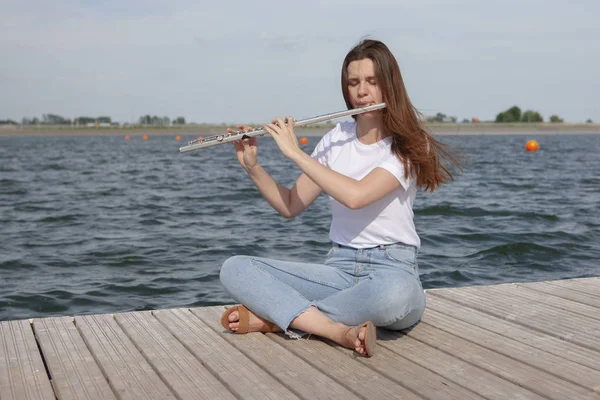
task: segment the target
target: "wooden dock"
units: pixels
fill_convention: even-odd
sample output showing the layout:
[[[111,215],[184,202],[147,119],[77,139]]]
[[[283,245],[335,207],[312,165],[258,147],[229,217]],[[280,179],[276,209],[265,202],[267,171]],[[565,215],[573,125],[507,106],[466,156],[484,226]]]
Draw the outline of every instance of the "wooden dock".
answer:
[[[0,322],[0,399],[124,399],[354,399],[600,399],[600,277],[533,283],[427,290],[428,307],[422,322],[412,329],[403,333],[378,330],[378,351],[372,359],[358,356],[352,351],[314,338],[293,340],[278,333],[237,335],[224,332],[219,322],[224,306],[67,317],[59,317]]]

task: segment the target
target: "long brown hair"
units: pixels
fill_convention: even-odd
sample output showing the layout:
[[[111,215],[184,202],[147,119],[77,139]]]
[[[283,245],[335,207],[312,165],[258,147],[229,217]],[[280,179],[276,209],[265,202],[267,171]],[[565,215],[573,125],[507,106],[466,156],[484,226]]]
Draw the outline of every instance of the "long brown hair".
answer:
[[[362,41],[347,54],[343,64],[341,80],[343,95],[348,109],[353,109],[348,91],[348,65],[353,61],[359,61],[367,58],[374,62],[377,83],[381,89],[386,108],[382,110],[382,125],[383,133],[392,136],[392,150],[403,164],[405,168],[405,178],[414,173],[417,179],[417,186],[427,191],[435,191],[441,184],[454,179],[453,175],[447,167],[440,162],[440,158],[444,158],[461,169],[460,163],[450,154],[445,145],[436,140],[425,128],[422,122],[422,115],[412,104],[407,94],[400,70],[396,59],[385,44],[376,40],[367,39]]]

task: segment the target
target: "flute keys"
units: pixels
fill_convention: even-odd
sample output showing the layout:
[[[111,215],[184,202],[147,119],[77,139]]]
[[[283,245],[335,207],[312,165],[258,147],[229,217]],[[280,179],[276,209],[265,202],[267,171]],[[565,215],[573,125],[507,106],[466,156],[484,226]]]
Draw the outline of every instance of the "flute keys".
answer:
[[[189,142],[189,146],[184,146],[179,149],[182,153],[218,144],[247,138],[257,136],[263,136],[268,133],[262,128],[253,128],[247,131],[239,131],[231,133],[209,136]],[[386,108],[386,103],[382,103],[373,105],[326,114],[302,120],[290,119],[296,127],[299,127],[320,122],[363,113]],[[300,144],[305,144],[308,140],[305,138],[299,138]]]

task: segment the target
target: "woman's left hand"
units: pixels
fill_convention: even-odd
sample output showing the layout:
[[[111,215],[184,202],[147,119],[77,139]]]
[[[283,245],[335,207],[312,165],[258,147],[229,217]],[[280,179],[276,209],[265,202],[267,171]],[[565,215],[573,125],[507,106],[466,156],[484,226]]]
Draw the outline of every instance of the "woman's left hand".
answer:
[[[290,117],[286,117],[287,125],[282,118],[279,117],[274,119],[272,123],[264,125],[264,129],[273,137],[284,156],[291,159],[302,151],[299,146],[297,137],[294,132],[294,119]]]

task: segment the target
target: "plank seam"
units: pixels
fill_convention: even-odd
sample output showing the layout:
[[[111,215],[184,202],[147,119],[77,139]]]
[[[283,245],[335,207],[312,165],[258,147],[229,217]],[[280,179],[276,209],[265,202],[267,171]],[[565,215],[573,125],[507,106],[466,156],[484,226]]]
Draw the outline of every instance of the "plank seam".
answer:
[[[530,290],[534,290],[538,293],[542,293],[548,295],[554,296],[564,300],[567,300],[591,307],[598,308],[600,309],[600,307],[582,302],[578,300],[568,299],[570,298],[563,297],[557,294],[550,293],[540,290],[535,286],[520,286]],[[597,297],[588,293],[580,292],[582,291],[577,291],[567,287],[563,287],[558,285],[551,285],[552,287],[563,290],[567,292],[574,292],[574,294],[587,296],[591,297],[595,299],[600,299],[600,297]],[[540,283],[545,283],[544,281]]]
[[[447,301],[453,302],[461,305],[495,317],[518,325],[522,327],[528,328],[533,330],[556,338],[588,349],[597,353],[600,351],[586,344],[574,341],[572,339],[551,333],[550,331],[546,331],[538,328],[534,326],[527,325],[518,321],[510,320],[504,317],[503,316],[487,310],[475,308],[468,304],[455,299],[452,299],[438,293],[430,293],[431,295],[436,296],[443,299]]]
[[[74,317],[73,322],[86,347],[99,368],[104,378],[107,382],[110,388],[117,399],[122,400],[122,398],[119,394],[117,389],[113,386],[113,382],[108,378],[106,371],[91,347],[89,343],[78,324],[76,319]],[[101,343],[100,346],[104,347]]]
[[[12,374],[8,373],[9,381],[9,385],[11,392],[12,397],[16,399],[15,387]],[[4,354],[6,354],[8,360],[8,344],[6,340],[3,340],[4,348]],[[12,331],[12,327],[9,323],[8,326],[9,331],[10,329],[10,335],[12,338],[13,334]],[[0,332],[4,331],[2,329]],[[1,324],[0,327],[2,326]]]
[[[534,348],[565,359],[584,367],[600,371],[600,369],[594,368],[575,360],[567,358],[559,354],[540,347],[534,346],[524,341],[519,340],[519,338],[509,336],[503,333],[500,333],[482,326],[476,325],[464,319],[460,318],[460,316],[451,315],[447,314],[440,309],[428,305],[429,309],[443,315],[448,318],[475,326],[479,328],[497,335],[513,340],[517,342]],[[495,318],[507,323],[509,327],[513,325],[526,331],[533,331],[528,333],[533,335],[540,333],[553,339],[563,341],[568,344],[574,346],[582,347],[582,350],[586,348],[578,344],[566,341],[544,332],[540,332],[528,326],[524,326],[501,318],[497,316],[486,313],[476,309],[472,309],[478,312],[485,314],[490,318]],[[443,301],[451,301],[444,298]],[[463,304],[457,303],[463,306]]]
[[[557,285],[555,281],[543,281],[543,282],[558,288],[567,289],[574,291],[575,291],[580,294],[591,296],[595,298],[600,298],[600,295],[592,293],[587,292],[589,291],[578,290],[578,288],[574,287],[566,287],[558,284]]]
[[[191,348],[174,335],[172,333],[168,326],[159,319],[154,316],[154,310],[152,310],[151,313],[157,320],[160,324],[164,326],[182,346],[210,372],[216,380],[220,382],[224,387],[228,389],[231,394],[238,399],[242,399],[241,395],[226,381],[215,372],[212,367],[208,365],[199,358]],[[194,314],[193,314],[189,308],[185,308],[193,317],[200,319]],[[204,321],[201,322],[204,323]]]
[[[391,347],[384,344],[378,342],[378,344],[396,356],[400,357],[412,363],[416,364],[422,368],[443,379],[451,382],[458,387],[464,390],[472,393],[476,396],[483,398],[486,398],[482,394],[478,393],[454,380],[440,374],[423,364],[417,361],[407,357],[391,348]],[[401,386],[414,393],[415,392],[409,388],[404,386],[401,381],[396,380],[385,372],[377,370],[377,372],[381,374],[387,378],[397,383]],[[428,400],[432,400],[434,399],[427,398],[422,395],[418,393],[415,393],[418,396]],[[402,335],[406,335],[405,331],[401,331]],[[433,347],[425,343],[424,345],[429,347]],[[343,351],[342,349],[338,349],[338,351]],[[364,364],[363,360],[360,362]]]
[[[315,369],[331,379],[338,384],[354,394],[358,397],[362,399],[369,400],[359,393],[354,391],[354,389],[350,388],[337,378],[331,375],[326,371],[322,369],[310,362],[310,358],[304,357],[306,356],[301,355],[301,352],[296,353],[295,351],[286,348],[278,343],[268,335],[263,335],[276,345],[281,347],[295,356],[303,360],[310,365]],[[309,340],[305,339],[299,338],[298,340]],[[366,367],[370,367],[367,364]],[[322,341],[325,343],[325,341],[321,340]]]
[[[31,330],[41,359],[46,373],[47,378],[50,383],[52,382],[52,378],[45,358],[42,350],[37,336],[35,330],[33,326],[33,320],[29,320],[29,321],[28,325]],[[50,386],[52,389],[55,399],[59,398],[58,397],[53,385],[51,383]]]
[[[15,387],[14,382],[13,384],[13,379],[12,375],[8,372],[9,382],[9,387],[11,391],[12,398],[16,398]],[[6,340],[3,340],[3,344],[4,354],[6,354],[8,360],[8,344]],[[8,327],[10,331],[10,336],[12,337],[13,336],[12,331],[12,326],[8,323]],[[4,330],[5,329],[1,329],[0,330],[1,334]],[[0,324],[0,328],[3,327]]]
[[[255,364],[259,368],[263,370],[266,374],[270,376],[295,395],[299,398],[304,399],[307,399],[300,394],[294,389],[290,387],[286,384],[278,377],[272,374],[261,365],[255,361],[255,360],[248,352],[244,351],[241,347],[237,346],[233,343],[226,339],[225,339],[229,345],[235,348],[243,354]],[[212,328],[210,324],[205,321],[197,315],[193,313],[191,309],[187,308],[188,312],[203,323],[210,329],[218,334],[222,334],[213,328]],[[275,344],[280,347],[287,352],[290,352],[282,346]],[[306,400],[312,400],[311,398]]]
[[[19,351],[17,347],[16,349],[16,342],[15,344],[15,349],[14,349],[16,353],[17,364],[19,368],[19,373],[24,383],[25,381],[25,377],[24,373],[23,368],[24,367],[20,352]],[[15,327],[11,325],[10,329],[11,331],[11,337],[14,343],[17,339],[18,341],[17,333],[14,328]],[[26,386],[26,392],[28,396],[30,393],[29,387]]]
[[[58,349],[57,345],[54,340],[48,332],[48,336],[50,347],[54,352],[57,356],[57,360],[61,361],[63,360]],[[59,389],[56,385],[56,384],[55,380],[51,379],[51,383],[56,396],[56,397],[60,397]],[[53,321],[51,317],[50,319],[46,320],[48,324],[53,323]],[[49,364],[48,363],[49,372],[50,370],[50,374],[52,377],[52,372]]]
[[[49,364],[47,364],[48,368],[48,373],[50,377],[50,382],[56,397],[59,398],[59,391],[56,385],[54,384],[56,383],[52,377],[52,372]],[[56,345],[51,337],[49,337],[50,344],[50,348],[57,354],[60,354],[58,353]],[[35,323],[31,325],[35,328]],[[43,351],[41,348],[41,344],[40,347],[43,355]],[[34,336],[36,332],[34,328]],[[60,359],[60,356],[56,358]]]
[[[496,291],[492,291],[483,293],[480,291],[461,291],[458,299],[451,300],[468,307],[518,324],[522,326],[530,327],[526,324],[529,320],[523,322],[513,321],[506,318],[494,311],[494,306],[489,307],[490,297],[491,294],[497,298],[509,300],[502,296],[506,293]],[[538,309],[545,316],[562,322],[564,316],[578,318],[584,320],[583,326],[587,329],[589,324],[598,325],[598,321],[595,319],[582,314],[576,313],[541,302],[533,301],[522,296],[515,294],[511,297],[539,308]],[[595,346],[596,337],[591,335],[588,330],[579,331],[579,336],[568,335],[560,336],[553,333],[555,326],[551,328],[546,324],[542,324],[542,328],[533,328],[560,339],[589,349],[595,352],[600,352],[600,347],[596,348],[591,345],[584,342],[589,341],[593,341]],[[435,294],[439,297],[449,300],[451,299],[444,294]],[[472,302],[474,306],[463,302]],[[481,304],[483,304],[482,308],[476,308]]]
[[[116,323],[130,340],[138,351],[164,383],[172,393],[177,399],[181,400],[181,397],[177,393],[175,389],[165,377],[152,362],[151,360],[133,338],[133,337],[129,335],[127,331],[117,317],[115,319]],[[172,367],[169,363],[165,363],[165,365],[171,372],[175,372]],[[171,332],[167,329],[168,334],[172,337],[179,343],[181,343]],[[157,342],[160,347],[160,349],[165,350],[161,340],[157,340]],[[184,373],[186,377],[192,378],[188,371],[184,369]],[[151,310],[150,312],[151,317],[160,323],[160,322],[154,315]],[[155,339],[154,332],[150,331],[146,333]],[[139,333],[138,326],[133,326],[132,324],[134,330]],[[187,348],[186,350],[191,353]]]
[[[123,331],[121,327],[117,325],[118,330],[115,330],[113,326],[109,325],[108,324],[107,328],[110,334],[114,335],[114,337],[119,340],[116,344],[114,340],[109,340],[107,336],[103,331],[103,335],[107,340],[109,347],[114,350],[114,354],[118,354],[117,359],[121,358],[122,359],[124,355],[133,358],[134,354],[132,352],[130,347],[124,345],[124,343],[119,337],[119,332],[123,333],[128,340],[130,340],[127,334]],[[129,363],[126,363],[125,367],[129,373],[131,371],[131,375],[136,383],[146,391],[146,387],[143,383],[143,378],[136,374],[132,372],[136,371],[143,371],[143,376],[147,377],[146,375],[146,371],[142,369],[133,369]],[[124,353],[120,352],[116,346],[120,343],[123,347]],[[96,316],[94,316],[95,323],[99,324],[103,321],[96,321]],[[112,319],[116,322],[115,314],[112,314]],[[114,359],[112,356],[111,358],[113,361]],[[101,318],[101,315],[97,316]],[[104,345],[102,344],[102,345],[104,349]]]
[[[435,329],[438,329],[451,335],[452,336],[468,342],[476,346],[484,348],[502,356],[506,357],[516,362],[533,368],[541,372],[554,376],[559,379],[565,381],[582,388],[592,392],[596,392],[591,388],[587,387],[579,383],[573,381],[563,376],[557,374],[553,372],[546,370],[524,361],[515,358],[503,352],[499,352],[493,348],[487,346],[473,341],[461,336],[456,335],[452,332],[427,322],[422,321],[421,323],[429,326]],[[462,360],[480,368],[479,366],[471,363],[460,357],[456,357]],[[423,342],[410,334],[408,336],[421,342]],[[535,349],[535,347],[527,345],[527,346]],[[439,347],[438,350],[443,351]],[[478,326],[466,323],[473,326]],[[515,382],[511,383],[519,384]]]
[[[300,353],[302,352],[297,352],[290,350],[276,342],[276,340],[267,335],[262,334],[277,346],[281,347],[293,355],[303,360],[315,369],[320,372],[360,398],[365,400],[365,397],[347,386],[341,381],[324,370],[315,365],[307,358]],[[363,366],[368,368],[376,373],[381,375],[409,391],[419,397],[425,399],[422,395],[401,384],[401,383],[387,376],[371,366],[360,361]],[[334,348],[328,339],[327,339],[314,335],[316,337],[322,342]],[[236,348],[250,358],[249,356],[236,346],[232,344]],[[300,340],[308,340],[306,339],[297,339]],[[197,315],[196,317],[200,319]]]
[[[164,353],[168,353],[168,349],[164,345],[161,334],[155,330],[151,330],[149,333],[152,338],[157,341],[159,347]],[[191,373],[191,365],[187,361],[185,366],[180,364],[181,368],[182,366],[184,376],[187,377],[190,382],[193,382],[193,377]],[[166,333],[178,343],[180,343],[174,335],[166,328]],[[150,310],[150,314],[154,321],[160,322],[159,321]],[[173,365],[168,365],[168,367],[171,372],[175,372]],[[138,332],[141,325],[137,325],[133,328]],[[138,317],[137,319],[138,314],[136,314],[131,316],[139,322]],[[144,354],[141,348],[137,348],[140,352],[140,353]],[[190,350],[183,348],[190,354],[191,354]],[[150,358],[147,358],[149,364],[151,364]],[[169,386],[165,378],[163,377],[167,386]],[[174,387],[170,389],[175,393]],[[157,374],[161,375],[157,369]],[[184,367],[190,367],[190,368],[183,368]],[[119,323],[118,319],[116,323]],[[163,325],[159,323],[159,325]]]
[[[131,339],[118,323],[116,319],[115,314],[111,314],[113,320],[117,326],[108,325],[107,328],[114,337],[118,339],[118,343],[122,344],[125,351],[124,353],[120,352],[116,347],[116,343],[112,340],[107,340],[109,345],[113,349],[115,354],[118,354],[118,358],[123,359],[123,356],[126,355],[132,358],[137,354],[128,346],[125,346],[123,341],[119,339],[119,333],[122,333],[126,339],[133,343],[135,349],[142,357],[145,361],[145,357],[139,351]],[[132,374],[130,374],[138,385],[146,392],[148,388],[144,384],[143,379],[148,378],[146,370],[138,368],[134,369],[130,363],[126,363],[125,368]],[[100,323],[103,321],[96,322],[96,317],[102,317],[102,315],[93,316],[95,323]],[[143,372],[143,377],[141,377],[134,371]],[[151,368],[155,373],[154,367],[149,362]],[[168,390],[170,388],[166,386]],[[153,383],[150,379],[149,381]]]
[[[536,303],[541,304],[545,306],[555,308],[585,317],[590,318],[596,320],[600,320],[600,318],[596,318],[587,314],[583,312],[566,308],[548,303],[543,300],[539,301],[536,301]],[[535,293],[541,293],[547,296],[551,296],[562,300],[566,302],[573,302],[585,306],[589,307],[596,308],[587,304],[581,303],[574,300],[564,298],[549,293],[538,291],[534,291]],[[517,290],[515,290],[509,293],[524,300],[533,301],[528,298]],[[517,288],[524,289],[527,291],[533,291],[530,287],[517,284]],[[492,293],[496,293],[493,290]]]
[[[85,382],[83,381],[80,369],[76,367],[73,357],[71,352],[67,352],[68,360],[71,365],[75,371],[75,373],[79,382]],[[72,331],[67,328],[66,330],[68,337],[69,343],[74,345],[75,341],[73,340]],[[86,398],[91,398],[89,391],[88,385],[83,385],[83,391],[87,394]],[[53,319],[52,321],[58,332],[59,326],[57,323],[58,319]],[[76,332],[80,335],[78,336],[81,337],[81,333],[76,329],[74,322],[74,318],[72,318],[71,322],[75,328]],[[85,368],[88,373],[90,372],[86,363]],[[63,343],[65,343],[61,335],[60,340]]]
[[[508,379],[486,368],[484,368],[460,357],[458,357],[438,347],[426,343],[411,335],[406,335],[422,344],[430,347],[447,355],[451,357],[459,360],[473,367],[486,372],[490,374],[495,376],[503,381],[510,383],[512,385],[542,397],[547,398],[545,394],[541,393],[524,386],[521,384]],[[479,395],[483,397],[483,395],[476,393]],[[584,389],[589,390],[588,387]],[[593,391],[590,393],[594,393]]]
[[[402,381],[396,379],[392,376],[381,370],[364,362],[362,358],[356,357],[356,361],[361,363],[364,366],[383,376],[388,379],[409,391],[419,397],[427,400],[428,398],[422,394],[417,392],[411,388],[404,385]],[[320,338],[323,342],[338,351],[344,354],[345,352],[344,347],[328,339],[324,338]],[[384,347],[388,351],[396,355],[400,355],[394,352],[386,346],[382,346],[382,345],[378,340],[377,345]],[[413,363],[420,365],[412,360],[401,356],[403,358]],[[436,375],[440,376],[427,368],[425,368]]]

